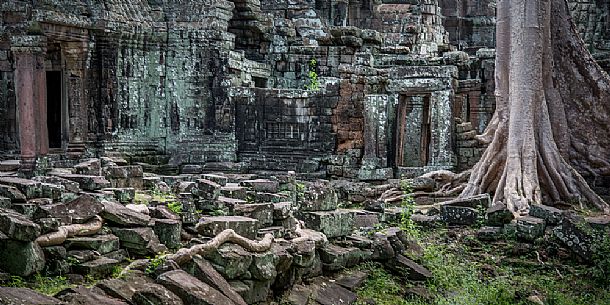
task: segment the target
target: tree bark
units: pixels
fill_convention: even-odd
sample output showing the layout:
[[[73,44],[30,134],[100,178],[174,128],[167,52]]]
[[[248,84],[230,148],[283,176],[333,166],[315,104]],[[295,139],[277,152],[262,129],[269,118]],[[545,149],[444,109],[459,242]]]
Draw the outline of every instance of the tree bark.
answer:
[[[494,193],[493,203],[502,202],[516,215],[528,214],[531,203],[552,203],[562,201],[581,204],[587,203],[608,212],[608,205],[592,191],[583,178],[572,165],[596,175],[610,168],[605,160],[609,151],[608,138],[600,139],[592,133],[586,122],[591,119],[608,135],[608,99],[608,77],[593,60],[576,32],[568,12],[566,0],[500,0],[497,7],[496,42],[496,111],[487,129],[478,139],[489,144],[481,159],[474,168],[468,183],[461,196],[468,196],[481,193]],[[579,149],[584,144],[596,148],[592,151]]]

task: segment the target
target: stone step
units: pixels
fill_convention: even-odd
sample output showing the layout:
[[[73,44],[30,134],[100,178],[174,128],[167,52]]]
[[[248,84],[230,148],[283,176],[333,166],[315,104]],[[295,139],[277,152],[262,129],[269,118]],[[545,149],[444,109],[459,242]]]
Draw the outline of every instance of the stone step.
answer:
[[[3,160],[5,161],[0,161],[0,171],[8,171],[10,172],[19,170],[20,166],[20,160]]]

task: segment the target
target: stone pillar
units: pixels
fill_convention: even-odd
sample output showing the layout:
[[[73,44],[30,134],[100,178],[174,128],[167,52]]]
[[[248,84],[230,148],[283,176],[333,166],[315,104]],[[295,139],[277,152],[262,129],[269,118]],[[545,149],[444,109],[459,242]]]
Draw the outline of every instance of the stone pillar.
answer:
[[[35,115],[37,128],[37,147],[38,153],[42,156],[47,155],[49,150],[47,117],[47,87],[45,63],[46,43],[46,39],[43,46],[42,44],[40,48],[35,49],[33,53],[34,57],[34,69],[33,73],[34,81],[34,100],[36,111]]]
[[[394,172],[388,166],[387,154],[388,150],[388,110],[388,103],[389,97],[386,95],[366,95],[364,102],[364,154],[361,168],[359,172],[359,180],[383,180],[392,178]]]
[[[62,43],[62,55],[65,60],[65,74],[67,102],[69,106],[68,121],[68,138],[69,142],[68,145],[69,155],[79,156],[83,153],[88,133],[88,112],[85,96],[85,62],[88,49],[87,42],[75,41],[73,42],[66,42]]]
[[[11,38],[11,49],[14,58],[15,72],[15,89],[18,111],[21,156],[22,162],[22,171],[27,173],[33,171],[35,167],[37,157],[42,154],[46,154],[48,150],[48,141],[42,140],[47,138],[46,115],[46,78],[44,70],[44,61],[43,57],[45,52],[46,38],[42,36],[16,36]],[[44,116],[44,120],[40,119]]]

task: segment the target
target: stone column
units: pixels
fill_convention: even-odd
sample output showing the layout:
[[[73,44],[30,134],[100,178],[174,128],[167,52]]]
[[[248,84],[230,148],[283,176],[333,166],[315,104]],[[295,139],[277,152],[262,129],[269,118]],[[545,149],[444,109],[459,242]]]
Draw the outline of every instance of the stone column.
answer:
[[[44,65],[37,67],[38,59],[44,55],[46,43],[46,38],[42,36],[16,36],[11,38],[11,49],[14,58],[15,72],[15,91],[17,100],[22,167],[22,171],[27,173],[34,170],[37,158],[41,152],[46,153],[48,149],[44,147],[41,133],[46,133],[46,112],[41,112],[47,108],[40,109],[40,105],[46,103],[46,94],[40,94],[40,92],[46,90],[46,77],[40,76],[41,72],[44,74]],[[40,121],[40,116],[45,116],[44,121]]]
[[[69,123],[69,145],[82,145],[86,140],[88,131],[87,120],[87,106],[84,92],[85,62],[87,51],[87,42],[74,41],[62,43],[62,55],[65,60],[65,74],[67,86],[67,100],[69,107],[68,121]]]
[[[37,147],[38,153],[42,156],[47,155],[49,150],[47,117],[47,87],[45,63],[46,41],[45,44],[34,50],[33,54],[34,58],[34,69],[33,73],[34,81],[34,100],[36,112],[35,114],[37,130]]]
[[[391,168],[388,168],[387,156],[388,144],[387,146],[388,130],[388,117],[387,113],[388,103],[388,95],[366,95],[364,102],[364,154],[361,168],[359,172],[359,180],[382,180],[392,178],[393,174]]]

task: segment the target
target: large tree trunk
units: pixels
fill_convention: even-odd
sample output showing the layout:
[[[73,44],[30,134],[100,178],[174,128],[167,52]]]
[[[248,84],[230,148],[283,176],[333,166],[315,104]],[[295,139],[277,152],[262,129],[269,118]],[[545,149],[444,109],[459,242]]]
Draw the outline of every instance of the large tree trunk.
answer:
[[[595,175],[609,171],[608,156],[609,146],[608,108],[609,78],[593,60],[576,32],[568,12],[566,0],[500,0],[497,5],[496,84],[496,111],[487,129],[478,139],[490,145],[474,168],[468,184],[461,195],[466,196],[487,192],[494,194],[493,202],[503,202],[515,214],[527,214],[531,203],[552,203],[560,201],[583,204],[587,202],[607,212],[609,206],[592,191],[583,178],[570,163]],[[595,128],[599,129],[605,137],[601,140]]]

